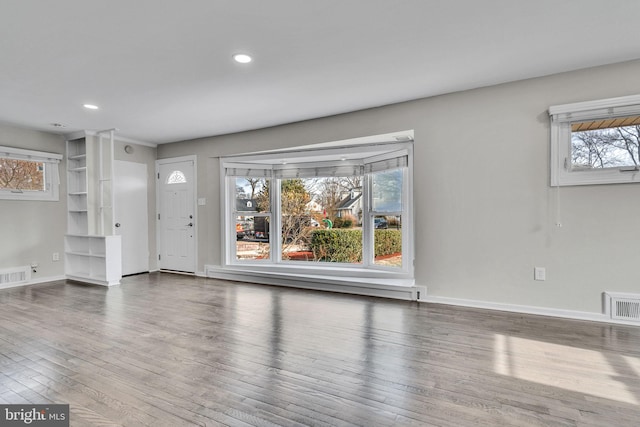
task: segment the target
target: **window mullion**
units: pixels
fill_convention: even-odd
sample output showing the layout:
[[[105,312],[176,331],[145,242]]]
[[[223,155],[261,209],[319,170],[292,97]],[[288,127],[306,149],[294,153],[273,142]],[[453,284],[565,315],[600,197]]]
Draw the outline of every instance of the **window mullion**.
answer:
[[[271,210],[274,233],[270,233],[272,253],[272,263],[278,264],[282,262],[282,238],[281,189],[281,179],[277,178],[273,178],[271,182],[270,196],[271,198]]]
[[[413,243],[413,220],[412,199],[411,195],[412,187],[409,174],[411,170],[407,166],[403,171],[402,211],[401,216],[401,237],[402,241],[401,250],[403,255],[402,260],[401,269],[406,272],[409,268],[409,262],[413,263],[413,256],[414,252]]]
[[[225,195],[227,208],[225,213],[226,217],[225,219],[224,230],[228,244],[226,248],[227,252],[227,263],[232,263],[237,261],[237,247],[235,233],[236,212],[235,211],[235,184],[236,182],[235,177],[227,177],[226,193]]]
[[[363,208],[362,235],[363,241],[362,247],[363,267],[370,267],[373,263],[374,254],[373,247],[374,242],[373,233],[373,215],[371,211],[372,177],[370,173],[364,175],[363,184]]]

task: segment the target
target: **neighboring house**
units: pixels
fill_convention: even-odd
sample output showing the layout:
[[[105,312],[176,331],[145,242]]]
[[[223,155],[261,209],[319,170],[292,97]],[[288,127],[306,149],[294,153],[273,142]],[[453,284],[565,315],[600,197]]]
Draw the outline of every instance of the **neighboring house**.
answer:
[[[350,215],[354,216],[356,219],[357,217],[360,222],[362,210],[362,194],[359,189],[355,189],[350,192],[337,204],[336,209],[337,213],[337,217],[344,217]]]
[[[236,199],[236,211],[239,212],[257,212],[257,207],[256,209],[257,204],[255,199]]]
[[[305,213],[309,214],[316,213],[323,213],[324,209],[322,205],[318,203],[314,200],[312,200],[306,204],[305,209]]]

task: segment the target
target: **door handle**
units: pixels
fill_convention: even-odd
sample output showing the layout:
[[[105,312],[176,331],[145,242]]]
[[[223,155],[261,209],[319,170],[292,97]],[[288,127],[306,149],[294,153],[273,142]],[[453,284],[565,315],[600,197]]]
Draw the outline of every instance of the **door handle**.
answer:
[[[115,227],[118,228],[122,225],[118,222],[119,223],[115,223]]]
[[[187,223],[187,226],[192,227],[193,227],[193,223],[191,221],[188,225]]]

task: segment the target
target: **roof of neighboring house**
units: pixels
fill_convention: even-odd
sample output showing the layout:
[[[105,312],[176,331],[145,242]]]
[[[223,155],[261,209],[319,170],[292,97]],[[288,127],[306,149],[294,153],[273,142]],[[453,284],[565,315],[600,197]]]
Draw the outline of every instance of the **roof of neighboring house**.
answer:
[[[319,203],[314,200],[311,200],[305,205],[309,210],[318,212],[322,212],[323,208],[323,206]]]
[[[339,210],[342,209],[350,209],[356,206],[362,195],[358,194],[352,198],[350,195],[346,197],[338,203],[337,208],[335,208]]]
[[[236,199],[236,211],[241,212],[255,212],[256,210],[256,201],[253,199]]]

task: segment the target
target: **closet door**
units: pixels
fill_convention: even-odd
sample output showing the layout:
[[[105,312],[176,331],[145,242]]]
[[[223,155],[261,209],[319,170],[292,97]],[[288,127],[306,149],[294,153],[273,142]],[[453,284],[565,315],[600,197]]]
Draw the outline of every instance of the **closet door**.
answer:
[[[115,229],[116,235],[120,235],[122,240],[122,275],[129,275],[149,271],[149,251],[147,193],[148,189],[147,180],[147,168],[146,164],[125,161],[114,161],[115,219]]]

